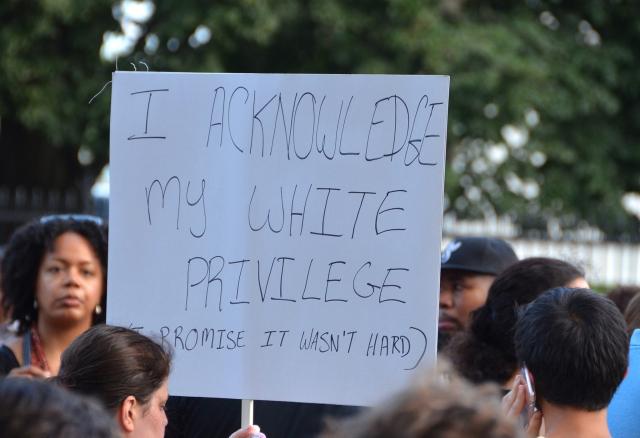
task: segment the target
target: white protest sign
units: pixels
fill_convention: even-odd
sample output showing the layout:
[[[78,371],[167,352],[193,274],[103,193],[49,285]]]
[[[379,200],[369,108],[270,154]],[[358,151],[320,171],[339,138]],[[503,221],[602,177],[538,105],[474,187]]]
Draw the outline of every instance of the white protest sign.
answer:
[[[438,76],[225,74],[115,72],[113,79],[111,126],[111,175],[108,321],[155,335],[176,352],[169,391],[181,395],[365,405],[374,403],[407,382],[416,370],[433,363],[436,353],[438,284],[449,77]]]

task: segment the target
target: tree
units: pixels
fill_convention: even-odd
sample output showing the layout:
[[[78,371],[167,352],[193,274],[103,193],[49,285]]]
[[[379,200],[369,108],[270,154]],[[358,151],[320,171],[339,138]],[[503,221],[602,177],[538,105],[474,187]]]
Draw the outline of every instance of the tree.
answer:
[[[100,100],[89,107],[88,101],[110,77],[110,66],[100,62],[99,50],[104,30],[117,25],[111,17],[109,0],[86,1],[33,1],[5,0],[0,5],[0,19],[3,24],[0,28],[0,158],[0,184],[64,188],[81,180],[82,170],[77,158],[78,150],[82,147],[95,155],[94,165],[88,171],[94,174],[108,158],[108,100]]]
[[[570,228],[584,221],[602,228],[611,238],[640,238],[638,220],[621,206],[623,194],[640,191],[640,163],[639,84],[635,77],[640,31],[635,22],[640,5],[630,0],[542,1],[507,2],[468,0],[354,0],[244,0],[212,2],[195,0],[179,2],[156,2],[153,18],[143,25],[143,36],[120,66],[145,59],[155,70],[182,71],[447,74],[451,80],[446,187],[449,210],[464,218],[509,214],[525,227],[544,228],[551,218]],[[64,145],[71,153],[84,146],[95,153],[96,170],[107,158],[108,99],[100,98],[89,108],[84,99],[99,90],[113,64],[97,64],[98,45],[104,31],[114,27],[107,1],[83,2],[68,0],[37,2],[30,11],[11,0],[0,8],[3,17],[19,15],[0,31],[4,56],[0,70],[0,115],[4,120],[0,140],[6,145],[6,119],[45,145]]]

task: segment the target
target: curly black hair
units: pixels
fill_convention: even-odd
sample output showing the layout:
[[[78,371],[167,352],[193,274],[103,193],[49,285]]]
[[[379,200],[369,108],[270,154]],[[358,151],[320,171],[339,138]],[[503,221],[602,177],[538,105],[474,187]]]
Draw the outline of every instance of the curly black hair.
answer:
[[[564,286],[585,275],[580,268],[570,263],[557,259],[541,257],[526,258],[512,265],[500,274],[491,285],[485,305],[473,312],[469,329],[455,336],[447,347],[445,352],[461,375],[473,383],[493,382],[503,385],[512,377],[518,366],[513,338],[518,315],[518,309],[534,300],[544,292],[554,287]]]
[[[100,262],[103,273],[103,295],[101,301],[103,312],[99,315],[94,315],[94,324],[104,322],[106,306],[107,257],[108,251],[107,227],[94,221],[83,219],[62,218],[43,221],[38,219],[24,225],[14,232],[6,246],[0,269],[0,288],[2,292],[1,305],[6,314],[11,315],[11,320],[19,322],[19,333],[23,334],[37,318],[37,311],[33,305],[39,268],[46,253],[52,251],[54,242],[59,236],[67,232],[73,232],[85,238],[95,253]]]

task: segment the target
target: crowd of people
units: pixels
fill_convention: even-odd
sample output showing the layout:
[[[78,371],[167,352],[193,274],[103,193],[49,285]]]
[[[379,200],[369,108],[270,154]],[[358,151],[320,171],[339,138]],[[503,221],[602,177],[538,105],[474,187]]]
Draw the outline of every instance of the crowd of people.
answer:
[[[509,243],[496,238],[466,237],[452,240],[442,251],[438,335],[438,367],[417,375],[408,388],[378,406],[367,408],[291,403],[257,402],[256,421],[270,437],[373,438],[548,437],[625,438],[639,435],[633,407],[640,397],[640,288],[620,286],[606,296],[590,289],[584,270],[567,261],[545,257],[519,259]],[[169,396],[168,384],[172,355],[153,339],[130,329],[105,325],[107,278],[107,228],[99,218],[79,215],[42,217],[19,228],[6,245],[0,266],[1,325],[0,341],[0,437],[209,437],[256,438],[265,436],[256,425],[238,429],[240,412],[239,401]]]

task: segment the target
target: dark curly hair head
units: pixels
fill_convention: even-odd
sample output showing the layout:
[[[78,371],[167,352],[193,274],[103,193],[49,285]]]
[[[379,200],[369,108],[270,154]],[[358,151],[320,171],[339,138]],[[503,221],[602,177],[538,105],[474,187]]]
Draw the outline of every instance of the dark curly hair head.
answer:
[[[451,342],[445,352],[462,376],[475,383],[490,382],[501,384],[508,382],[518,368],[513,337],[519,308],[532,301],[545,291],[555,287],[566,286],[575,280],[584,277],[584,272],[576,266],[558,259],[540,257],[524,259],[508,268],[496,278],[489,290],[486,303],[473,313],[469,330],[458,334]]]
[[[100,263],[103,273],[103,295],[101,301],[102,308],[106,310],[106,289],[108,245],[107,240],[107,227],[91,220],[83,219],[74,219],[70,217],[62,217],[45,220],[38,219],[24,225],[14,232],[7,244],[0,268],[0,288],[2,292],[2,306],[5,313],[11,315],[11,319],[19,322],[19,333],[24,333],[37,318],[37,312],[33,305],[36,291],[36,285],[39,269],[45,254],[53,250],[54,241],[61,235],[67,232],[75,233],[81,236],[89,243]],[[105,311],[98,315],[94,315],[94,323],[104,322]]]

